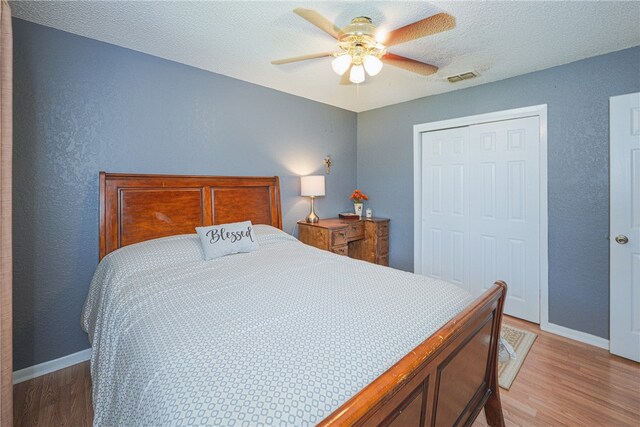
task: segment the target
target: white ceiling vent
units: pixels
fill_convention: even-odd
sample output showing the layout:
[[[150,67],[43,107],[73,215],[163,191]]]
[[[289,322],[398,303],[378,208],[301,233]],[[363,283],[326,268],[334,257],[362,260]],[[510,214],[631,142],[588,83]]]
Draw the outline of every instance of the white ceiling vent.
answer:
[[[447,78],[450,83],[454,83],[474,78],[478,76],[478,73],[477,73],[473,71],[469,71],[471,72],[466,72],[461,74],[449,76]]]

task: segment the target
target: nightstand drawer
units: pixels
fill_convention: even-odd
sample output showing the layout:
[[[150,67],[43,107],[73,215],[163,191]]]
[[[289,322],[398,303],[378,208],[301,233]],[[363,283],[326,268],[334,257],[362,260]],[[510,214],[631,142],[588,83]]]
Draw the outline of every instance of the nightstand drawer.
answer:
[[[377,241],[377,250],[378,254],[382,255],[386,255],[388,253],[389,247],[389,237],[390,236],[387,235],[383,236],[378,236]]]
[[[377,231],[377,235],[380,236],[388,236],[389,232],[389,226],[388,222],[386,222],[378,224]]]
[[[347,228],[347,238],[349,241],[354,240],[360,239],[364,237],[364,223],[360,221],[350,224]]]
[[[332,231],[331,236],[331,247],[346,245],[348,241],[347,238],[347,229],[345,228],[341,229]]]
[[[348,245],[344,245],[344,246],[333,247],[331,250],[331,252],[341,255],[348,255]]]

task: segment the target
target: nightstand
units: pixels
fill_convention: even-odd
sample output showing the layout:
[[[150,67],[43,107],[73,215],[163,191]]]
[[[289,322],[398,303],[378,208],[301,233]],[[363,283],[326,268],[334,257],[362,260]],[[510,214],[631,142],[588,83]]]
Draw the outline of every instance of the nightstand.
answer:
[[[321,249],[382,265],[388,266],[389,234],[389,219],[379,218],[365,218],[361,220],[346,220],[334,218],[330,219],[322,219],[317,223],[308,223],[303,220],[298,222],[299,230],[299,241]]]
[[[389,219],[379,218],[368,218],[363,220],[365,234],[363,239],[352,242],[349,246],[349,256],[355,258],[386,266],[389,266]]]

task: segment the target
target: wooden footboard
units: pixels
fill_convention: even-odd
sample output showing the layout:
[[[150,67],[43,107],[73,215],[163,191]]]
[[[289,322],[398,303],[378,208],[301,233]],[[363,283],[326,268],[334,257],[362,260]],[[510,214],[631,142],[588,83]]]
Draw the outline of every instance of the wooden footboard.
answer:
[[[498,387],[497,370],[497,352],[503,308],[506,292],[506,283],[499,281],[467,308],[374,381],[321,422],[319,426],[346,425],[419,426],[460,426],[471,425],[483,407],[490,426],[504,426],[504,421]]]

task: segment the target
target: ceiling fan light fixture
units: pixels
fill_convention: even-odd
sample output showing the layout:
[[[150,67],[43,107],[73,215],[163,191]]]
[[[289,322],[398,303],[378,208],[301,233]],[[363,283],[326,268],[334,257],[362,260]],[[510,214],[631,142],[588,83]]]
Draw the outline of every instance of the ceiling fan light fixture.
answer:
[[[363,65],[365,70],[369,76],[374,76],[378,74],[381,70],[383,65],[382,61],[377,57],[373,55],[369,54],[364,57],[363,61]]]
[[[353,65],[351,69],[350,76],[349,80],[353,83],[358,84],[364,82],[365,78],[365,71],[363,66],[361,65]]]
[[[372,76],[379,74],[384,63],[425,76],[432,75],[438,71],[438,67],[433,65],[389,52],[388,48],[423,37],[432,35],[455,28],[455,17],[446,13],[439,13],[414,22],[391,31],[385,27],[377,28],[369,17],[362,16],[352,19],[348,25],[341,29],[314,10],[299,8],[295,8],[295,13],[336,40],[338,51],[330,52],[324,52],[272,61],[273,65],[278,65],[318,58],[333,57],[331,64],[335,73],[344,77],[340,84],[344,84],[349,70],[349,81],[356,84],[364,82],[367,75]],[[457,77],[463,79],[474,77],[471,72]]]
[[[348,54],[344,54],[338,56],[332,60],[331,64],[333,71],[342,76],[349,68],[352,62],[352,57]]]
[[[372,36],[375,34],[376,28],[372,21],[369,17],[362,16],[352,19],[350,23],[342,29],[343,36]]]

